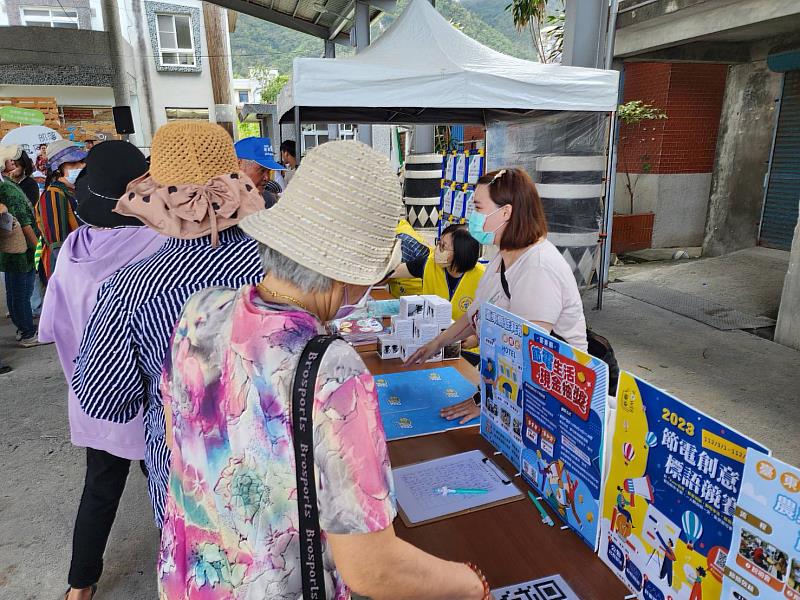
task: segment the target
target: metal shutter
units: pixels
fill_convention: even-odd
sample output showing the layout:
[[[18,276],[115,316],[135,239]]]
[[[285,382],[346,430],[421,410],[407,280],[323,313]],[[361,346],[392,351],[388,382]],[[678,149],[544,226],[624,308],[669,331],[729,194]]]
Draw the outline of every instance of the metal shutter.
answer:
[[[790,249],[795,227],[798,222],[798,207],[800,203],[800,71],[790,71],[785,73],[783,90],[767,188],[759,237],[759,244],[766,246],[786,250]]]

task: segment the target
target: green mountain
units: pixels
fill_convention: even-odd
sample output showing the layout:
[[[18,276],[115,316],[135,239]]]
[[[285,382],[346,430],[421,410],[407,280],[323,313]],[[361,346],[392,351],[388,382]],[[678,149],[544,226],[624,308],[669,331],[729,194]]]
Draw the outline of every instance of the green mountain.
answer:
[[[247,77],[251,67],[262,66],[278,69],[281,74],[290,74],[294,57],[320,57],[323,53],[323,40],[245,15],[239,15],[235,32],[231,36],[232,63],[235,77]],[[466,34],[485,45],[503,53],[535,61],[535,53],[528,33],[516,31],[510,15],[505,9],[510,0],[437,0],[436,5],[437,10]],[[409,0],[399,0],[397,9],[394,14],[384,14],[373,26],[373,39],[392,24]],[[338,57],[346,54],[347,50],[341,46],[337,46]]]

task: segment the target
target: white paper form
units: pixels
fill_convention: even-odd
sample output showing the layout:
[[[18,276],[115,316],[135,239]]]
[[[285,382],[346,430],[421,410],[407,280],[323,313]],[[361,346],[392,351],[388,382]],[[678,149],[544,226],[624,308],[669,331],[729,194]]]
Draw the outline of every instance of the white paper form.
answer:
[[[501,470],[478,449],[454,455],[393,469],[397,502],[410,525],[439,519],[448,515],[469,511],[523,497],[521,492]],[[486,490],[486,493],[473,494],[465,493],[444,494],[434,491],[444,487],[457,490]]]

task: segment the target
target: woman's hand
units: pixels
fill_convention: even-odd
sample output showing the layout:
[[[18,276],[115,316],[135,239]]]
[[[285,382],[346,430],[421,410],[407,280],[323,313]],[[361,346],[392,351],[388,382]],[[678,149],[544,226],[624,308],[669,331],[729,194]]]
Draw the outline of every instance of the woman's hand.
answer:
[[[460,419],[459,424],[462,425],[475,418],[480,416],[481,409],[480,406],[475,404],[474,400],[471,398],[464,401],[444,408],[440,411],[440,415],[444,418],[450,421],[451,420]]]
[[[438,337],[430,342],[421,347],[410,356],[403,364],[422,364],[432,356],[441,350],[442,346],[438,343]]]

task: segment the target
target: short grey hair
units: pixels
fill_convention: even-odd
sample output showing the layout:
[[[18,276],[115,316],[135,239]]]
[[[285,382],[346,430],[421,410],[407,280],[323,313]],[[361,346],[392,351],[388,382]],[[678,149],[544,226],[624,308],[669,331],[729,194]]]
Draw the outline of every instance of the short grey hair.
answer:
[[[325,292],[333,287],[334,280],[301,265],[264,244],[259,243],[259,253],[261,257],[264,273],[291,284],[296,287],[304,293]]]

